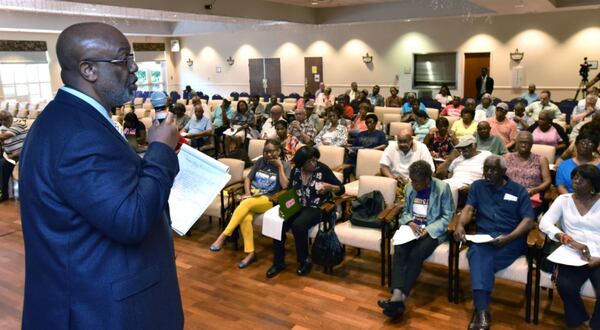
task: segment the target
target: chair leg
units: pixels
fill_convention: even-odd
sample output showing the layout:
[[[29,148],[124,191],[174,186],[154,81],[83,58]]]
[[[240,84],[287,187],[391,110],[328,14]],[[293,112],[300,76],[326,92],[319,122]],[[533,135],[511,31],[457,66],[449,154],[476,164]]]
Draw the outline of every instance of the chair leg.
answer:
[[[359,257],[361,254],[361,249],[359,248],[357,248],[355,256]]]
[[[541,273],[540,271],[542,250],[537,250],[535,256],[536,260],[535,275],[534,290],[533,323],[537,325],[539,320],[540,297],[540,281]]]
[[[460,249],[459,249],[457,244],[455,244],[456,248],[456,250],[455,248],[456,253],[454,257],[454,264],[453,268],[454,272],[453,280],[454,282],[453,297],[453,302],[458,305],[459,301],[460,279],[459,263],[460,255]]]
[[[526,303],[525,320],[527,323],[531,323],[531,302],[532,296],[531,298],[532,283],[533,269],[532,271],[533,265],[533,256],[531,251],[528,251],[527,257],[528,265],[527,277],[527,281],[525,289]]]
[[[381,269],[380,278],[381,286],[385,286],[386,271],[385,267],[386,263],[386,258],[385,253],[386,249],[385,234],[385,228],[382,228],[381,233],[380,250],[381,258],[380,256]]]
[[[449,242],[448,261],[448,288],[447,286],[448,294],[448,300],[449,302],[453,302],[453,291],[454,293],[453,286],[454,258],[453,259],[454,254],[453,252],[454,246],[454,242],[451,238]]]

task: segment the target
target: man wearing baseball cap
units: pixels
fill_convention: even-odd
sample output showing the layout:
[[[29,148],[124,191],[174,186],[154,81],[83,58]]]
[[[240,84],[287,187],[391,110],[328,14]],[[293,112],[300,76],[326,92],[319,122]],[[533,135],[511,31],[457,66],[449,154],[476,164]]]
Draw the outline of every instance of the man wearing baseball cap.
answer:
[[[463,136],[455,147],[455,149],[459,156],[454,159],[450,158],[438,168],[437,175],[442,178],[447,177],[446,182],[452,186],[460,188],[469,185],[476,180],[483,179],[483,165],[486,158],[492,154],[489,151],[477,150],[477,139],[473,136]],[[447,167],[447,171],[443,170]],[[449,166],[446,165],[450,162]]]
[[[500,138],[508,150],[513,147],[516,141],[516,137],[518,132],[516,125],[516,123],[512,120],[507,119],[506,115],[507,115],[509,108],[507,104],[503,102],[496,104],[496,112],[494,118],[488,118],[487,121],[491,128],[491,134]]]

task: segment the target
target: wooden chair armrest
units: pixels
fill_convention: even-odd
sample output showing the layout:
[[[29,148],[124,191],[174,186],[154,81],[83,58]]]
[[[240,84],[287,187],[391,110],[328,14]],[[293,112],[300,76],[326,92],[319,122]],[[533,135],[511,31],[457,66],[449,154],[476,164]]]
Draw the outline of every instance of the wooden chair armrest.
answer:
[[[269,197],[270,202],[274,204],[278,203],[278,198],[288,190],[284,189],[276,193]]]
[[[334,211],[336,207],[336,203],[332,202],[324,202],[320,207],[321,211],[322,211],[328,214]]]
[[[535,225],[529,232],[527,238],[527,243],[529,247],[537,248],[539,249],[543,248],[546,239],[546,235],[540,231],[537,225]]]
[[[460,212],[456,212],[453,216],[448,226],[448,232],[450,233],[454,232],[458,224],[458,221],[460,217]]]
[[[347,202],[353,201],[353,200],[357,199],[357,196],[346,195],[346,194],[344,195],[335,197],[334,200],[335,204],[339,205],[344,203]]]
[[[241,189],[244,189],[244,183],[243,181],[239,181],[230,184],[223,188],[223,191],[225,191],[229,194],[231,194],[233,192],[235,192]]]
[[[403,207],[403,205],[399,204],[395,204],[390,206],[378,214],[378,219],[381,221],[387,222],[391,222],[395,220],[400,212],[402,211]]]
[[[333,168],[332,167],[332,171],[337,172],[342,172],[344,169],[351,168],[355,165],[346,164],[342,164],[342,165],[337,166]]]

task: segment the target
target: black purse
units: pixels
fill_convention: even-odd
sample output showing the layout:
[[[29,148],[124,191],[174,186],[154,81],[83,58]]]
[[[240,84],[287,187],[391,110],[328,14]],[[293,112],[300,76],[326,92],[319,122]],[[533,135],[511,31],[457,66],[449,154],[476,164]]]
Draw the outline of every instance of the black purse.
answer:
[[[314,264],[326,267],[332,267],[341,263],[344,259],[345,255],[345,251],[336,234],[334,229],[335,225],[335,215],[329,217],[329,220],[323,221],[319,224],[319,231],[312,246],[311,257]]]

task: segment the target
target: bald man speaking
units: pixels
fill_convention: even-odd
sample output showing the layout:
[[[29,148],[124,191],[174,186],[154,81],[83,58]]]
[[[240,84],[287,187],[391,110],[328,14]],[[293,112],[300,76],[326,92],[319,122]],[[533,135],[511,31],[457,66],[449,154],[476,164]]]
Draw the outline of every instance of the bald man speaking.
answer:
[[[58,38],[56,49],[64,85],[36,120],[28,135],[20,158],[21,217],[25,246],[26,269],[24,307],[22,325],[26,329],[183,329],[183,315],[174,259],[174,250],[168,214],[168,196],[179,167],[174,149],[178,139],[176,126],[170,116],[160,124],[156,122],[148,132],[149,147],[143,160],[136,154],[109,115],[109,110],[131,100],[136,89],[136,66],[128,41],[122,33],[112,26],[100,23],[84,23],[67,27]]]

